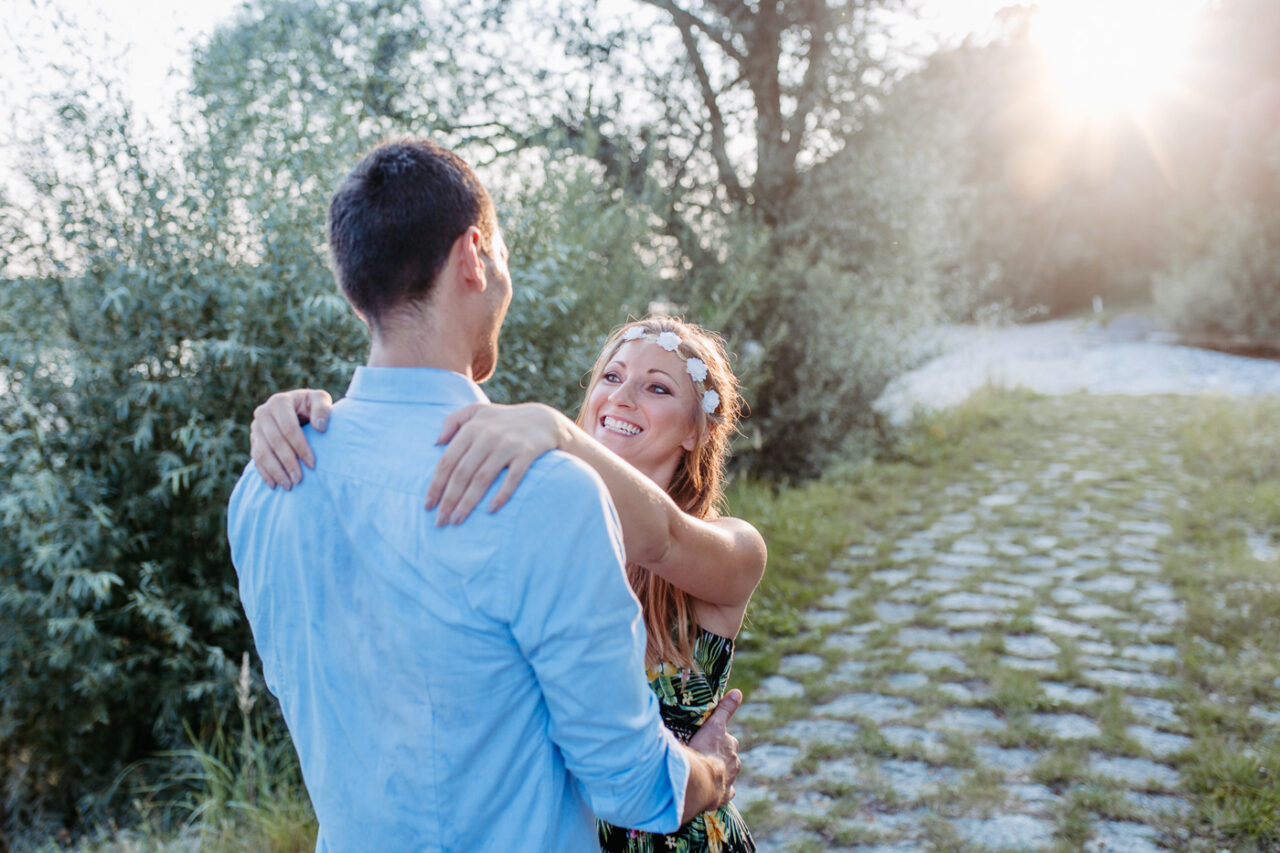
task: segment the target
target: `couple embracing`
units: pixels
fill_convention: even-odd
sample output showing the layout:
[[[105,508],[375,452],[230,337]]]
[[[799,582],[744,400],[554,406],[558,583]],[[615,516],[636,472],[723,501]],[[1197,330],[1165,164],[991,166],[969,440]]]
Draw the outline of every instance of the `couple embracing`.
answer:
[[[740,402],[721,340],[697,327],[661,316],[630,323],[611,335],[593,370],[577,423],[544,405],[491,406],[478,386],[496,367],[499,332],[512,294],[506,251],[490,195],[461,158],[425,140],[381,144],[339,186],[329,210],[329,242],[338,286],[372,333],[370,355],[337,405],[315,390],[276,394],[254,414],[251,463],[231,497],[227,524],[242,597],[269,686],[280,702],[319,822],[318,851],[421,851],[754,850],[749,834],[731,800],[740,763],[727,724],[742,695],[726,689],[735,638],[765,565],[764,541],[750,523],[719,515],[725,461]]]

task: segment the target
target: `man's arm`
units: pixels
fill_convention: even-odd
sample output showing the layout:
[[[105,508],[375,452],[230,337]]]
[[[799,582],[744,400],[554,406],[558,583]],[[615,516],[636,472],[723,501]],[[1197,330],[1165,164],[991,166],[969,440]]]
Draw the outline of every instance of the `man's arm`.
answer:
[[[735,740],[723,729],[741,696],[733,692],[692,748],[682,746],[662,724],[657,701],[644,678],[645,633],[639,606],[624,577],[620,526],[601,481],[583,463],[557,455],[536,466],[508,508],[513,537],[507,589],[512,633],[538,679],[550,716],[549,731],[596,816],[618,825],[655,832],[671,832],[690,817],[728,801],[739,766]]]

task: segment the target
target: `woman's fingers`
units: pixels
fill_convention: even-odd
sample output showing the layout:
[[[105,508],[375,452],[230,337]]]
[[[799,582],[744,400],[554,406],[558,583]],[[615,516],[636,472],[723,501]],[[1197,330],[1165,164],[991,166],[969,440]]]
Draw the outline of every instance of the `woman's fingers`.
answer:
[[[314,469],[314,456],[302,430],[300,417],[308,414],[302,410],[307,404],[307,395],[298,395],[274,395],[259,409],[263,412],[264,434],[277,457],[284,461],[291,474],[297,473],[295,483],[301,480],[301,469],[295,464],[298,459]]]
[[[451,439],[436,468],[427,491],[426,502],[426,510],[438,509],[448,487],[451,483],[456,468],[470,446],[472,437],[468,432]],[[446,517],[446,513],[437,513],[437,524],[443,524],[442,518]]]
[[[284,433],[278,420],[267,413],[255,418],[251,431],[251,454],[260,470],[265,466],[279,484],[288,489],[302,480],[302,472],[297,453]],[[300,431],[295,418],[290,409],[289,419],[293,422],[286,422],[285,427]],[[306,447],[304,438],[302,444]]]
[[[291,488],[292,480],[286,469],[276,457],[265,440],[260,433],[260,426],[256,422],[251,430],[250,442],[251,446],[251,457],[260,476],[269,487],[273,489],[279,486],[283,486],[287,489]]]
[[[439,439],[448,444],[427,490],[426,507],[437,511],[436,525],[462,522],[467,518],[506,468],[507,474],[489,506],[490,513],[505,505],[536,457],[556,446],[553,418],[549,430],[539,406],[502,406],[481,403],[468,406],[446,416]]]
[[[478,434],[473,430],[469,429],[459,433],[444,454],[449,455],[458,447],[460,451],[447,473],[437,508],[437,525],[441,526],[464,519],[506,464],[510,457],[510,451],[504,439],[490,435]],[[474,495],[460,518],[458,510],[463,509],[463,500]],[[474,491],[478,486],[479,494],[475,496]]]
[[[251,454],[260,476],[273,488],[279,484],[288,489],[302,480],[300,461],[313,469],[315,465],[315,457],[299,424],[310,421],[320,432],[325,429],[333,401],[328,392],[320,389],[297,389],[292,391],[275,393],[255,409],[250,432]]]
[[[533,462],[537,459],[537,454],[522,454],[513,459],[507,467],[507,473],[502,485],[491,502],[488,509],[490,513],[495,512],[503,506],[511,496]]]
[[[449,445],[437,466],[427,491],[425,506],[428,511],[438,508],[452,477],[455,468],[471,445],[474,436],[468,434],[458,439],[457,434],[480,410],[489,404],[475,403],[453,412],[446,416],[436,443]],[[447,511],[437,515],[437,524],[443,525],[447,516]]]
[[[449,513],[449,523],[460,524],[468,517],[507,465],[498,457],[489,456],[471,475],[456,503]]]
[[[324,432],[327,427],[328,416],[333,405],[331,394],[322,389],[305,389],[302,393],[303,399],[298,413],[301,418],[305,418],[318,432]]]
[[[446,416],[440,433],[435,444],[448,444],[461,427],[471,420],[482,408],[491,404],[481,403],[474,403],[453,412]]]

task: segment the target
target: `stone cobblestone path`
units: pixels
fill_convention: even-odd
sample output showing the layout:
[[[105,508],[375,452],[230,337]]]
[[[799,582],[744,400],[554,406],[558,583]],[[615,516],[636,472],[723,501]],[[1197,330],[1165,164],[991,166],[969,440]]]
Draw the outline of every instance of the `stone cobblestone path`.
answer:
[[[1052,418],[1037,451],[1003,465],[976,465],[966,482],[948,484],[871,541],[853,545],[828,573],[836,589],[805,617],[804,647],[781,657],[775,672],[762,680],[737,715],[744,767],[737,794],[762,851],[849,850],[871,852],[1072,850],[1148,853],[1179,848],[1179,830],[1191,807],[1181,792],[1176,756],[1191,744],[1177,702],[1178,628],[1185,606],[1163,575],[1160,546],[1183,474],[1169,426],[1154,408],[1148,420],[1077,414],[1068,398],[1042,404]]]

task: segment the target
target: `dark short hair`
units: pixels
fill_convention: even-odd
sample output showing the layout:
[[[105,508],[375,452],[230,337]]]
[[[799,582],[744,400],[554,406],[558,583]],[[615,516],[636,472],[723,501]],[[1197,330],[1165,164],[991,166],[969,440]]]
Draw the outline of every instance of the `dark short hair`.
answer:
[[[375,326],[391,310],[427,299],[455,240],[473,225],[481,231],[483,251],[491,254],[496,218],[492,199],[468,165],[454,153],[422,138],[385,142],[369,152],[343,181],[332,198],[328,219],[328,238],[336,281],[349,302]]]

